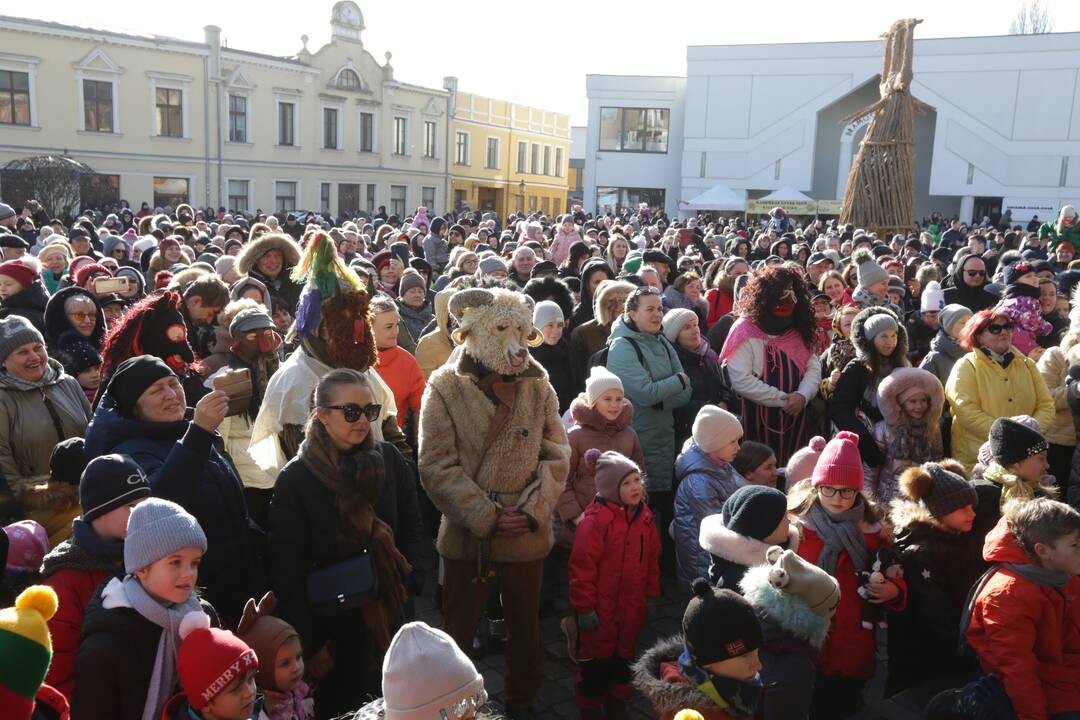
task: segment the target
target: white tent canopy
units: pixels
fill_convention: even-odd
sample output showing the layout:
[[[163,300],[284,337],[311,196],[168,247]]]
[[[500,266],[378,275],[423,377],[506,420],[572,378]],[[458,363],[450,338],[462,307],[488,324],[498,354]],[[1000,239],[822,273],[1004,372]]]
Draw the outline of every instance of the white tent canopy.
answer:
[[[722,184],[718,184],[687,202],[682,204],[683,208],[689,210],[704,210],[741,211],[745,209],[745,191],[736,192]]]
[[[759,199],[761,200],[780,203],[785,202],[814,202],[813,198],[810,197],[801,192],[786,186],[775,191]]]

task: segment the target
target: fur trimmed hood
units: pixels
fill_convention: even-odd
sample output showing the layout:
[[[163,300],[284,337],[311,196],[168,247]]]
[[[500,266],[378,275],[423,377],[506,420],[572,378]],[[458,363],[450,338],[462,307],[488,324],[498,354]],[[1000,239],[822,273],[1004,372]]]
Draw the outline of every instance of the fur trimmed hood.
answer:
[[[699,543],[702,548],[712,554],[730,562],[750,568],[768,563],[766,552],[770,546],[759,540],[738,534],[724,526],[722,514],[713,514],[702,519],[700,527]],[[800,539],[796,524],[790,523],[788,530],[788,550],[797,551]]]
[[[902,412],[899,396],[910,389],[921,389],[929,397],[929,407],[924,418],[927,422],[939,422],[944,404],[944,389],[937,377],[927,370],[914,367],[897,367],[878,385],[878,408],[887,424],[893,425],[899,422]]]
[[[823,646],[829,631],[830,621],[813,612],[799,596],[774,587],[769,580],[771,565],[758,565],[748,569],[740,584],[743,595],[761,619],[778,627],[796,638],[808,642],[817,650]]]
[[[889,309],[882,307],[869,307],[860,312],[855,318],[852,324],[850,338],[858,358],[863,359],[870,357],[872,352],[872,342],[866,338],[864,325],[867,319],[872,316],[887,313],[896,320],[897,328],[896,332],[898,341],[894,356],[906,356],[908,352],[908,338],[904,322],[900,319]]]
[[[289,236],[283,233],[268,233],[244,246],[237,258],[236,263],[237,271],[243,275],[249,274],[261,257],[271,250],[278,250],[282,252],[285,268],[293,267],[299,262],[302,252],[298,244]]]
[[[711,698],[687,682],[669,682],[663,679],[661,666],[667,663],[677,662],[684,648],[684,642],[682,634],[660,641],[644,653],[632,666],[633,686],[649,700],[658,715],[673,715],[683,709],[694,709],[703,714],[710,711],[724,712]]]
[[[622,412],[614,421],[608,421],[593,407],[589,405],[582,395],[573,400],[570,407],[570,413],[577,425],[591,428],[598,431],[614,433],[619,432],[632,424],[633,418],[633,406],[629,401],[625,402]]]
[[[45,511],[59,513],[76,507],[79,503],[79,489],[78,485],[43,477],[41,483],[37,484],[32,481],[24,484],[18,494],[18,500],[23,509],[28,512]]]
[[[610,326],[623,312],[621,307],[613,316],[606,311],[605,306],[612,297],[620,293],[628,295],[634,291],[635,287],[631,282],[618,280],[607,282],[603,287],[599,289],[593,300],[594,316],[598,324]]]
[[[533,278],[526,284],[523,290],[524,294],[530,297],[533,301],[538,302],[549,300],[558,304],[563,313],[564,321],[568,321],[572,317],[574,309],[573,294],[567,285],[560,279],[550,277]]]

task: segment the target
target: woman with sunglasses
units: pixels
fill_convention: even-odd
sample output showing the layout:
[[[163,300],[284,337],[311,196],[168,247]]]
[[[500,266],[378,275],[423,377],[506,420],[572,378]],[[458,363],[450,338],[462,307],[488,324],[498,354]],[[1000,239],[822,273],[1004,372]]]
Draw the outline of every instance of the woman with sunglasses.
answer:
[[[987,439],[994,420],[1003,416],[1031,415],[1043,429],[1051,427],[1055,418],[1054,401],[1035,362],[1018,351],[1012,344],[1013,322],[1008,315],[996,310],[981,310],[971,317],[962,329],[960,345],[969,352],[954,364],[946,386],[946,396],[953,413],[951,448],[953,457],[970,470],[976,462],[979,448]]]
[[[984,288],[989,282],[987,263],[977,255],[968,254],[962,258],[952,276],[952,287],[946,289],[944,295],[944,304],[959,304],[969,308],[974,312],[991,308],[1001,299]]]
[[[366,698],[380,694],[380,667],[390,639],[402,623],[405,602],[420,586],[419,560],[422,542],[415,484],[400,452],[391,444],[375,440],[370,428],[380,415],[368,378],[353,369],[337,369],[326,374],[316,386],[313,409],[298,454],[279,473],[270,510],[268,560],[270,583],[278,598],[278,614],[295,628],[302,641],[309,675],[319,683],[315,709],[318,717],[336,717],[363,704]],[[339,566],[344,588],[351,585],[349,576],[361,555],[371,558],[367,566],[377,579],[376,595],[361,605],[329,614],[313,605],[308,596],[309,575]]]

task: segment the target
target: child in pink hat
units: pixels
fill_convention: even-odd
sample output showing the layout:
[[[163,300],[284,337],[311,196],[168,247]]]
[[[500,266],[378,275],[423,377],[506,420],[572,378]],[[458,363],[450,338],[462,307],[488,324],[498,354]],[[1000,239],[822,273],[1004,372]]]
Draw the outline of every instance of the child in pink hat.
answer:
[[[826,571],[838,581],[842,598],[830,625],[829,635],[819,655],[816,682],[810,717],[846,718],[858,709],[863,688],[876,670],[876,643],[873,629],[866,629],[862,623],[863,602],[879,604],[897,612],[906,605],[906,586],[902,579],[866,586],[871,591],[865,601],[858,593],[861,583],[858,573],[870,570],[877,552],[888,540],[881,523],[884,513],[864,492],[863,464],[859,451],[859,436],[852,432],[840,431],[824,448],[810,478],[792,487],[789,493],[789,509],[799,522],[802,539],[797,551],[801,557]]]

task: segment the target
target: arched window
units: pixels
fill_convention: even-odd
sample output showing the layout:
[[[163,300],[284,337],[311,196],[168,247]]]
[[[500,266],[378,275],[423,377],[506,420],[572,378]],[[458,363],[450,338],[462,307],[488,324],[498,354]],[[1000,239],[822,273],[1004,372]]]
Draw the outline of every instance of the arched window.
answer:
[[[362,85],[359,77],[356,72],[350,69],[345,69],[340,72],[338,79],[338,86],[343,89],[358,90],[362,88]]]

